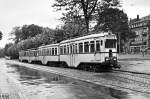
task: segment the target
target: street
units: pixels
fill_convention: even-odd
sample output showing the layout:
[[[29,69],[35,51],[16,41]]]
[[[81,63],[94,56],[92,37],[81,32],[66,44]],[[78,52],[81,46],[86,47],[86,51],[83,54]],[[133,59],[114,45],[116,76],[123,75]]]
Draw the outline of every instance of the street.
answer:
[[[2,59],[0,59],[0,76],[1,80],[0,85],[0,92],[1,94],[5,95],[6,99],[149,99],[150,97],[148,87],[140,87],[139,83],[131,82],[132,81],[127,82],[122,80],[122,78],[118,78],[110,73],[93,73],[82,71],[73,70],[61,68],[49,67],[38,65],[25,63],[21,63],[17,61],[8,60]],[[143,68],[143,71],[141,70],[141,66],[145,66],[146,68],[150,64],[149,60],[133,61],[127,60],[124,60],[120,61],[122,65],[122,69],[136,70],[141,72],[147,72],[147,74],[150,70]],[[126,82],[130,87],[124,88],[119,87],[114,85],[116,82],[121,85],[126,86]],[[3,95],[0,99],[5,99]],[[129,66],[132,66],[132,69],[129,69]],[[109,83],[113,83],[112,87]],[[135,67],[139,65],[139,68]],[[130,89],[131,86],[133,90]],[[137,91],[135,90],[133,89],[137,89]],[[122,81],[124,82],[119,82]],[[143,88],[142,90],[140,89]]]

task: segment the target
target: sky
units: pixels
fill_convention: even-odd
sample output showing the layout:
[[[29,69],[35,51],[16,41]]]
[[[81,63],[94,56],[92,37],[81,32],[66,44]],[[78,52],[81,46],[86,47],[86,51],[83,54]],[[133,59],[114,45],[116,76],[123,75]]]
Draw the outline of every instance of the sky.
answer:
[[[54,28],[61,23],[59,20],[60,16],[61,18],[61,14],[60,12],[56,12],[51,6],[53,4],[54,0],[0,0],[0,31],[2,31],[3,35],[2,41],[1,39],[0,42],[0,48],[3,48],[7,42],[8,43],[12,41],[7,39],[11,38],[10,33],[11,32],[13,27],[18,26],[22,26],[26,24],[28,25],[30,24],[34,24],[45,27]],[[122,0],[122,8],[125,13],[127,13],[128,17],[131,18],[135,18],[139,13],[140,17],[146,16],[150,14],[150,0]]]

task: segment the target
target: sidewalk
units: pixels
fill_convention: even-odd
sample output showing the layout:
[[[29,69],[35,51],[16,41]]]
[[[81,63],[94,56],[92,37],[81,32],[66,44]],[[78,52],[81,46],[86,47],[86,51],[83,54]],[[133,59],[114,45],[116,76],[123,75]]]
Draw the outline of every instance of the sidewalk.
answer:
[[[23,93],[20,86],[17,82],[13,81],[15,80],[11,78],[4,72],[3,68],[4,70],[3,66],[0,66],[1,71],[0,74],[0,99],[30,99],[26,97]]]

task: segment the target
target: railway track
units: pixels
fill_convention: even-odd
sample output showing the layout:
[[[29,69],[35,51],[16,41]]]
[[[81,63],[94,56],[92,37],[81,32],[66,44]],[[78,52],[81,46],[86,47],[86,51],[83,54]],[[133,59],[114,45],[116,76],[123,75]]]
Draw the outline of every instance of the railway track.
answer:
[[[122,71],[116,70],[118,71],[114,71],[110,73],[107,74],[110,75],[111,75],[113,81],[114,80],[119,80],[117,81],[122,82],[126,84],[126,85],[131,84],[132,84],[140,88],[140,86],[142,90],[138,90],[132,89],[130,90],[133,90],[146,93],[150,93],[150,90],[146,90],[146,89],[150,89],[150,74],[142,73],[127,71]]]
[[[137,72],[129,71],[117,70],[113,70],[112,74],[113,73],[119,73],[118,77],[119,76],[123,77],[127,77],[127,79],[130,79],[134,78],[138,81],[136,82],[141,82],[143,79],[145,83],[150,84],[150,74],[146,73]]]

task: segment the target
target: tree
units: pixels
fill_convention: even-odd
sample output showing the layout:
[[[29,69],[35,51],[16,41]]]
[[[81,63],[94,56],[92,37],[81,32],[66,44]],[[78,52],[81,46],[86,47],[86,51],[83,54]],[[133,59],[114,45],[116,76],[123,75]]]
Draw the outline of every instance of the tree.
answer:
[[[18,59],[19,57],[19,52],[17,46],[17,44],[14,44],[7,49],[8,55],[9,57],[10,55],[11,59]]]
[[[9,56],[7,49],[13,45],[13,43],[9,43],[5,45],[4,52],[5,56]]]
[[[82,17],[83,15],[86,26],[86,31],[88,34],[89,30],[89,23],[92,17],[92,13],[93,14],[98,3],[98,0],[55,0],[55,2],[53,6],[54,7],[58,10],[62,10],[63,7],[66,12],[66,13],[70,13],[68,14],[73,17],[76,16]]]
[[[53,42],[57,43],[61,42],[63,40],[67,39],[67,37],[66,32],[62,29],[56,29],[54,32],[54,39],[55,41]]]
[[[0,58],[4,57],[5,56],[4,53],[4,49],[0,49]]]
[[[0,30],[0,41],[2,38],[2,32]]]
[[[23,25],[22,30],[21,28],[22,33],[21,37],[23,40],[29,38],[36,36],[37,34],[41,34],[43,32],[43,28],[37,25],[32,24],[30,25]]]
[[[16,37],[12,38],[15,42],[16,43],[20,42],[19,41],[27,39],[35,36],[42,33],[43,31],[43,27],[41,27],[37,25],[32,24],[30,25],[24,25],[21,27],[14,27],[12,31],[11,32],[12,37],[13,35]]]
[[[118,39],[120,35],[121,39],[126,40],[129,36],[129,32],[128,19],[127,14],[126,14],[121,10],[120,10],[117,8],[109,8],[107,9],[106,9],[100,13],[99,12],[99,16],[97,20],[97,25],[95,26],[95,30],[100,31],[100,30],[103,31],[109,31],[109,30],[111,31],[118,36]]]
[[[21,27],[17,26],[13,28],[11,32],[11,36],[15,36],[9,39],[11,39],[16,43],[17,43],[22,40],[21,36],[22,34]]]

